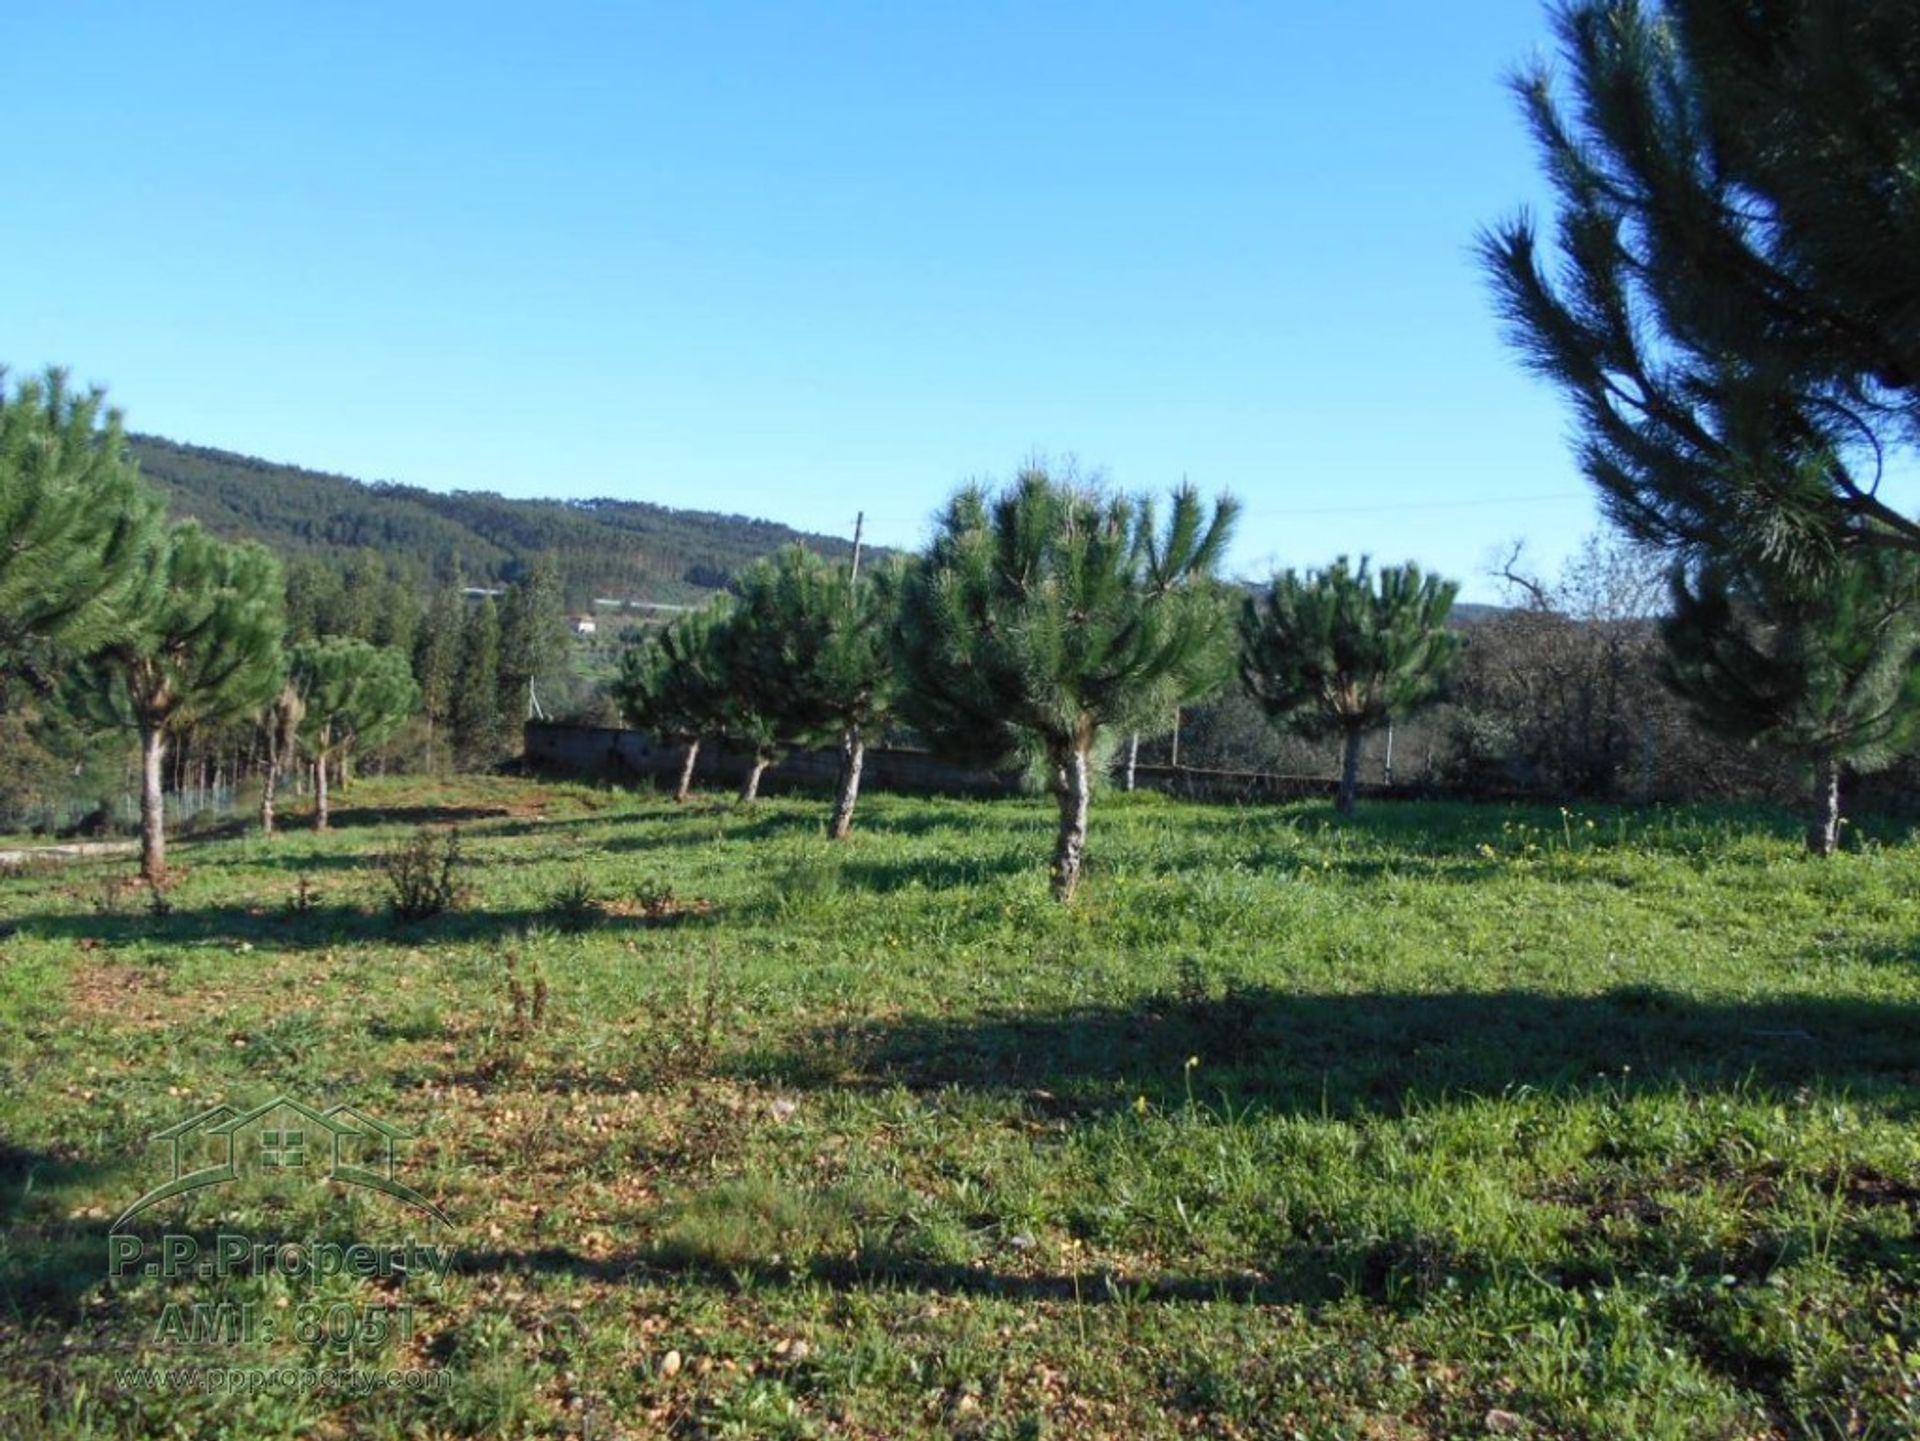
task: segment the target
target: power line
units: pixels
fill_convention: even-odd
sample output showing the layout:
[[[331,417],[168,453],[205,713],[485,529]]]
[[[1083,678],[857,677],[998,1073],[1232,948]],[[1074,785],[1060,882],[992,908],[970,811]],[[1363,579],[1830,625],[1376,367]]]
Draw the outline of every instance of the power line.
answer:
[[[1398,502],[1374,505],[1297,508],[1257,509],[1243,512],[1249,517],[1304,516],[1347,514],[1393,513],[1405,511],[1465,509],[1581,498],[1582,492],[1554,492],[1528,495],[1466,499],[1448,501]]]
[[[1250,518],[1315,516],[1349,514],[1389,514],[1398,512],[1467,509],[1580,499],[1586,492],[1562,491],[1497,497],[1485,497],[1453,500],[1392,502],[1369,505],[1289,508],[1261,508],[1242,511],[1243,515]],[[881,524],[904,524],[928,520],[926,516],[873,516]]]

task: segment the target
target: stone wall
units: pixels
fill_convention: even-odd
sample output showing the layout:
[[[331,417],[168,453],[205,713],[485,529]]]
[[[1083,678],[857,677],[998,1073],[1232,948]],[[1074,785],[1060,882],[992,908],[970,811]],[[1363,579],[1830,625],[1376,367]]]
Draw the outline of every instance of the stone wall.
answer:
[[[671,786],[676,781],[684,750],[633,730],[531,721],[525,727],[525,762],[541,770]],[[986,796],[1018,793],[1021,779],[1017,774],[992,772],[950,763],[924,750],[874,746],[866,752],[863,787],[904,793]],[[1136,768],[1136,787],[1200,799],[1255,801],[1332,795],[1337,783],[1331,778],[1296,777],[1260,772],[1214,771],[1142,764]],[[762,791],[831,789],[837,781],[841,756],[836,749],[793,750],[764,774]],[[694,782],[706,788],[735,788],[745,779],[749,757],[710,741],[702,745]],[[1363,795],[1412,794],[1407,788],[1362,787]]]

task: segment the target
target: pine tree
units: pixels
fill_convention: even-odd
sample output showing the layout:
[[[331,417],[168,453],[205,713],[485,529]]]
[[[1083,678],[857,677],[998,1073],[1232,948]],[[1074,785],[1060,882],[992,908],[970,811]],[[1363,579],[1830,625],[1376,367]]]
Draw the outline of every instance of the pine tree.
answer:
[[[724,604],[682,614],[662,630],[629,647],[622,655],[620,672],[613,685],[613,696],[631,726],[684,748],[674,799],[683,803],[689,796],[703,738],[721,727],[726,682],[717,634],[724,622]]]
[[[748,754],[748,770],[737,799],[740,805],[754,804],[766,769],[778,760],[795,737],[793,725],[778,712],[784,697],[784,678],[766,667],[781,651],[780,621],[767,613],[748,613],[730,596],[718,604],[719,612],[707,634],[708,664],[719,682],[713,693],[717,734],[731,746]]]
[[[21,382],[9,395],[0,370],[0,671],[22,675],[44,694],[52,688],[60,658],[84,658],[125,637],[133,620],[154,601],[154,554],[163,542],[159,501],[142,483],[126,452],[119,414],[105,409],[101,392],[74,393],[62,371],[50,370],[43,378]]]
[[[263,709],[258,719],[259,734],[265,750],[265,762],[260,810],[260,824],[263,837],[271,839],[275,831],[277,789],[281,778],[295,753],[305,713],[305,703],[299,686],[290,677],[283,680],[279,690]]]
[[[500,632],[498,615],[491,598],[484,598],[470,607],[463,624],[460,662],[452,703],[452,735],[460,766],[467,769],[486,769],[497,763],[506,747],[506,725],[499,706],[499,662]]]
[[[1702,561],[1718,557],[1811,574],[1859,545],[1920,549],[1920,524],[1880,496],[1889,460],[1920,443],[1920,166],[1920,9],[1907,0],[1779,0],[1734,6],[1722,0],[1575,0],[1556,16],[1574,95],[1563,111],[1543,65],[1516,84],[1558,200],[1558,274],[1548,275],[1533,222],[1522,216],[1484,238],[1484,253],[1515,342],[1529,364],[1572,397],[1584,432],[1579,457],[1615,520],[1636,537]]]
[[[316,830],[328,830],[329,816],[328,766],[343,761],[356,745],[374,747],[393,733],[419,705],[420,693],[403,652],[350,637],[325,637],[297,645],[290,660],[290,676],[303,704],[299,735],[313,766]]]
[[[1325,570],[1300,575],[1290,569],[1275,576],[1265,598],[1248,597],[1240,617],[1242,685],[1275,722],[1309,738],[1337,733],[1344,743],[1337,809],[1343,816],[1354,810],[1361,744],[1367,732],[1392,718],[1401,717],[1437,698],[1460,641],[1446,626],[1458,585],[1422,574],[1417,566],[1384,567],[1373,577],[1364,558],[1356,572],[1343,556]]]
[[[190,728],[256,712],[276,693],[282,681],[285,592],[279,562],[259,544],[226,544],[204,533],[193,521],[166,530],[160,545],[148,554],[149,577],[136,587],[153,598],[128,634],[99,653],[91,670],[91,697],[97,716],[139,732],[142,755],[142,874],[158,881],[166,869],[161,765],[168,741]]]
[[[1169,524],[1161,531],[1149,500],[1114,496],[1032,465],[997,496],[969,486],[951,499],[929,547],[903,579],[897,632],[904,717],[935,746],[958,757],[1000,765],[1025,757],[1043,765],[1059,814],[1051,881],[1056,899],[1071,900],[1082,870],[1096,750],[1104,728],[1127,726],[1165,698],[1219,671],[1219,654],[1232,632],[1210,580],[1228,542],[1238,506],[1223,496],[1208,517],[1196,491],[1186,486],[1175,492]]]
[[[1814,772],[1816,816],[1806,835],[1810,852],[1830,856],[1839,843],[1842,771],[1868,772],[1888,767],[1920,747],[1920,608],[1916,608],[1916,562],[1895,552],[1855,555],[1816,585],[1799,585],[1776,574],[1706,566],[1692,585],[1682,569],[1672,580],[1672,612],[1660,627],[1668,649],[1661,674],[1709,729],[1784,753]]]
[[[841,773],[829,827],[830,838],[841,839],[849,833],[864,763],[865,739],[888,716],[897,686],[890,634],[897,605],[898,570],[884,567],[856,582],[850,564],[829,561],[797,544],[749,567],[736,581],[738,597],[730,624],[735,641],[733,671],[751,691],[753,706],[782,737],[801,744],[838,744],[842,753]]]

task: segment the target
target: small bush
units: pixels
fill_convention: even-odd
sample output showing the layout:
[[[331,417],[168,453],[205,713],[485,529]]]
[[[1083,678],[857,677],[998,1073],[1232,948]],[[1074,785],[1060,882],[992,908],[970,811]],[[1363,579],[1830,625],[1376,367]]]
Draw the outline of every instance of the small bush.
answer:
[[[518,953],[510,950],[506,956],[506,987],[509,1010],[508,1033],[516,1037],[524,1037],[544,1026],[547,1014],[549,987],[544,975],[533,973],[530,984],[523,981],[520,971]]]
[[[457,831],[422,828],[409,840],[386,850],[379,862],[390,886],[392,911],[399,920],[412,922],[426,919],[457,908],[463,888],[458,874],[462,861]]]
[[[650,917],[659,917],[678,909],[677,898],[671,886],[659,881],[643,881],[636,884],[631,890],[631,900],[638,913]]]
[[[578,934],[596,926],[604,917],[604,911],[588,878],[582,873],[576,873],[555,891],[546,904],[545,913],[556,929],[566,934]]]
[[[100,879],[93,901],[93,908],[96,914],[103,916],[119,916],[127,913],[129,896],[141,882],[136,877],[108,874]]]
[[[650,1023],[637,1034],[643,1065],[657,1083],[701,1075],[710,1070],[719,1056],[726,1034],[741,1005],[739,992],[710,953],[700,960],[688,954],[678,962],[662,987],[651,997],[648,1009]]]
[[[308,873],[302,872],[297,875],[294,893],[288,900],[287,909],[290,915],[297,916],[311,915],[319,906],[319,894],[318,887]]]

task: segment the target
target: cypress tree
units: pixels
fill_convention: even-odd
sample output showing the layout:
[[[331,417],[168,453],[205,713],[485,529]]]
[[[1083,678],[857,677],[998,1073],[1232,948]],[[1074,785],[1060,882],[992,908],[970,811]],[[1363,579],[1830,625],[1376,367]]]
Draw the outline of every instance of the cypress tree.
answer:
[[[542,552],[524,577],[509,586],[500,611],[500,657],[499,666],[500,712],[511,725],[543,714],[539,698],[539,685],[564,669],[569,651],[569,638],[563,608],[563,596],[557,560],[552,552]]]
[[[1248,596],[1241,614],[1241,679],[1245,688],[1275,722],[1310,738],[1332,734],[1342,736],[1343,756],[1336,809],[1345,816],[1355,808],[1360,747],[1367,731],[1436,699],[1460,642],[1446,625],[1458,585],[1422,573],[1415,564],[1385,568],[1371,577],[1365,557],[1356,572],[1343,556],[1327,569],[1302,575],[1290,570],[1275,575],[1265,598]]]
[[[1036,464],[996,496],[968,486],[950,500],[928,548],[903,578],[896,634],[902,674],[901,714],[937,748],[962,758],[998,765],[1025,757],[1042,765],[1059,813],[1051,883],[1056,899],[1071,900],[1082,870],[1096,751],[1104,730],[1140,720],[1150,709],[1216,673],[1232,628],[1211,582],[1239,509],[1229,497],[1217,500],[1210,517],[1192,487],[1176,490],[1168,525],[1160,529],[1150,500],[1110,495],[1066,476],[1057,480]]]
[[[452,703],[452,728],[454,745],[462,768],[489,768],[498,761],[505,747],[505,724],[500,710],[498,685],[500,634],[498,615],[491,598],[483,598],[469,609],[463,625],[460,663]]]
[[[1870,552],[1851,557],[1815,586],[1796,584],[1778,574],[1705,566],[1693,582],[1678,568],[1672,579],[1673,609],[1660,626],[1667,648],[1661,674],[1706,727],[1780,752],[1811,770],[1815,785],[1814,818],[1807,831],[1807,847],[1814,855],[1830,856],[1839,844],[1842,771],[1870,772],[1893,764],[1920,746],[1920,611],[1915,607],[1916,562],[1902,554]]]
[[[464,603],[457,583],[437,589],[415,639],[413,655],[414,674],[421,691],[421,708],[426,724],[426,756],[429,769],[436,766],[435,742],[448,732],[455,706],[456,687],[462,662]]]

